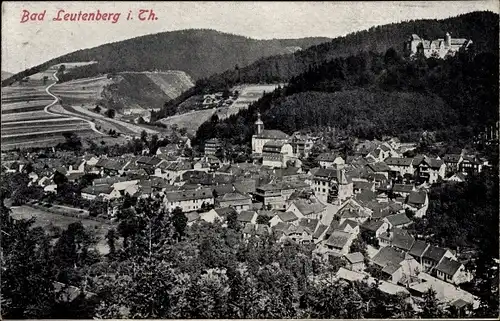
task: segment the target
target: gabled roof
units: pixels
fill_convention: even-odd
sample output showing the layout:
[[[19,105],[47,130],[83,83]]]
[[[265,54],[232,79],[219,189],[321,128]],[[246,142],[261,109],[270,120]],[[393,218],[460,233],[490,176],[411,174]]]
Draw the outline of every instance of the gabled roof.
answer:
[[[392,191],[395,193],[409,193],[414,189],[414,185],[410,184],[394,184]]]
[[[458,163],[460,161],[461,155],[457,154],[448,154],[443,156],[443,161],[449,163]]]
[[[445,254],[447,250],[445,249],[430,245],[425,252],[422,257],[426,259],[428,259],[437,262],[441,260]]]
[[[385,217],[386,220],[393,226],[399,226],[411,223],[412,221],[407,217],[405,213],[399,213],[391,215]]]
[[[384,161],[387,165],[392,166],[411,166],[413,161],[413,158],[402,158],[390,157],[384,160]]]
[[[81,190],[81,193],[89,194],[99,196],[97,195],[104,194],[109,194],[113,191],[113,187],[109,185],[100,185],[98,186],[90,186],[85,188]]]
[[[231,213],[236,213],[236,210],[234,208],[230,207],[226,207],[222,208],[217,208],[213,210],[221,217],[225,218]]]
[[[359,263],[364,261],[364,259],[363,255],[359,252],[353,252],[355,253],[350,253],[345,255],[345,258],[352,264]]]
[[[382,227],[385,222],[381,220],[366,220],[361,226],[361,228],[367,230],[375,232],[381,227]]]
[[[444,161],[440,159],[439,160],[434,158],[432,158],[425,156],[423,160],[424,161],[419,164],[421,165],[422,163],[427,164],[430,168],[435,169],[439,169],[444,163]]]
[[[320,213],[325,210],[326,207],[327,206],[318,202],[310,202],[306,200],[302,199],[297,199],[299,200],[295,200],[292,204],[295,205],[298,210],[305,216],[312,214],[315,214]]]
[[[288,139],[289,137],[289,136],[280,130],[263,130],[260,135],[256,135],[257,138],[274,139]]]
[[[392,232],[392,237],[391,244],[395,247],[402,250],[409,251],[412,247],[415,241],[414,237],[409,234],[406,230],[403,230],[398,228],[394,228],[390,231]]]
[[[243,222],[251,222],[253,218],[256,214],[256,212],[252,211],[241,211],[238,215],[238,221]]]
[[[345,246],[352,236],[350,233],[342,231],[336,230],[331,234],[331,235],[326,242],[326,245],[339,249],[341,249]]]
[[[418,257],[421,258],[428,246],[428,244],[421,240],[416,240],[408,253],[413,256],[416,257]]]
[[[391,247],[387,246],[388,247],[382,247],[376,255],[371,259],[373,262],[381,267],[384,267],[390,264],[395,265],[399,265],[405,258],[405,257],[404,253],[397,250]]]
[[[186,190],[172,191],[165,194],[167,201],[172,202],[176,202],[189,200],[202,199],[213,198],[212,191],[210,188],[199,188],[201,189]]]
[[[408,196],[407,204],[419,205],[423,205],[425,202],[427,194],[424,190],[419,190],[421,191],[412,191]]]
[[[353,181],[353,188],[355,189],[366,190],[370,191],[374,189],[375,183],[371,182],[359,181]]]
[[[200,218],[200,214],[198,212],[194,211],[190,212],[185,213],[186,218],[188,223],[193,222],[199,219]]]
[[[221,197],[227,194],[233,194],[234,192],[234,186],[231,184],[222,184],[214,186],[213,185],[213,190],[216,192],[217,196],[217,197]]]
[[[285,212],[280,212],[277,214],[280,219],[284,222],[292,222],[297,220],[298,218],[293,212],[289,211]]]
[[[315,159],[318,161],[332,162],[339,157],[340,157],[337,153],[329,152],[324,152],[326,153],[322,153]]]
[[[324,225],[320,223],[319,224],[316,230],[313,235],[313,238],[317,239],[318,238],[323,234],[328,227],[329,226]]]
[[[379,162],[375,163],[372,163],[365,165],[374,172],[386,172],[390,171],[390,169],[388,165],[384,162]]]
[[[238,201],[248,200],[252,199],[248,196],[246,196],[236,192],[234,192],[225,194],[221,197],[221,201]]]
[[[445,257],[436,267],[436,270],[442,272],[447,275],[452,276],[459,270],[462,265],[462,264],[457,261],[453,260],[450,259]]]
[[[303,227],[308,233],[312,235],[314,232],[319,221],[320,220],[316,219],[300,218],[298,224],[298,225]]]

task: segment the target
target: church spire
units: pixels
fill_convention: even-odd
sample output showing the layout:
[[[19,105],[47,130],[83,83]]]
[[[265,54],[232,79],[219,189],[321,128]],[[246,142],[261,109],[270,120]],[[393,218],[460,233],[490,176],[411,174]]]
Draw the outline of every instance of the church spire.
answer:
[[[264,124],[261,119],[261,115],[259,111],[257,114],[257,121],[255,123],[255,131],[257,135],[260,135],[264,129]]]

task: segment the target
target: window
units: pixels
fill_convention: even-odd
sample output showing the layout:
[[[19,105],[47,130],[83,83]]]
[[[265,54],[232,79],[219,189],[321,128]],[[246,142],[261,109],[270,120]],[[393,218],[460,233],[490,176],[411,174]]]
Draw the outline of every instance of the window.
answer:
[[[326,191],[323,187],[323,193],[327,192]]]

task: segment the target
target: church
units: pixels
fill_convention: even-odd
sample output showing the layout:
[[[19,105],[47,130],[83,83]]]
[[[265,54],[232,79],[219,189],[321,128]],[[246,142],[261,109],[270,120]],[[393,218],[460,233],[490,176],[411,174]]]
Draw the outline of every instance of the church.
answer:
[[[292,147],[290,144],[290,136],[279,130],[268,130],[264,129],[264,123],[262,122],[260,113],[258,113],[256,122],[255,123],[255,133],[252,137],[252,153],[255,159],[262,157],[263,165],[273,167],[286,167],[286,165],[289,160],[293,160],[294,156]]]

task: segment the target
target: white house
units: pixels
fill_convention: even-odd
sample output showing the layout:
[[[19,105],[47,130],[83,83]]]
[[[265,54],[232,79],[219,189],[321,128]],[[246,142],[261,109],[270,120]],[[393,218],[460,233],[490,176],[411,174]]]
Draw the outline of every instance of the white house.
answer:
[[[294,155],[293,154],[293,148],[290,144],[282,142],[269,141],[265,143],[262,149],[262,164],[265,166],[282,168],[287,167],[287,162],[293,159]]]
[[[187,212],[197,210],[201,208],[203,204],[208,205],[214,205],[214,199],[211,188],[199,188],[192,190],[184,190],[168,192],[165,193],[164,203],[167,210],[171,211],[178,207],[182,209],[183,212]]]

